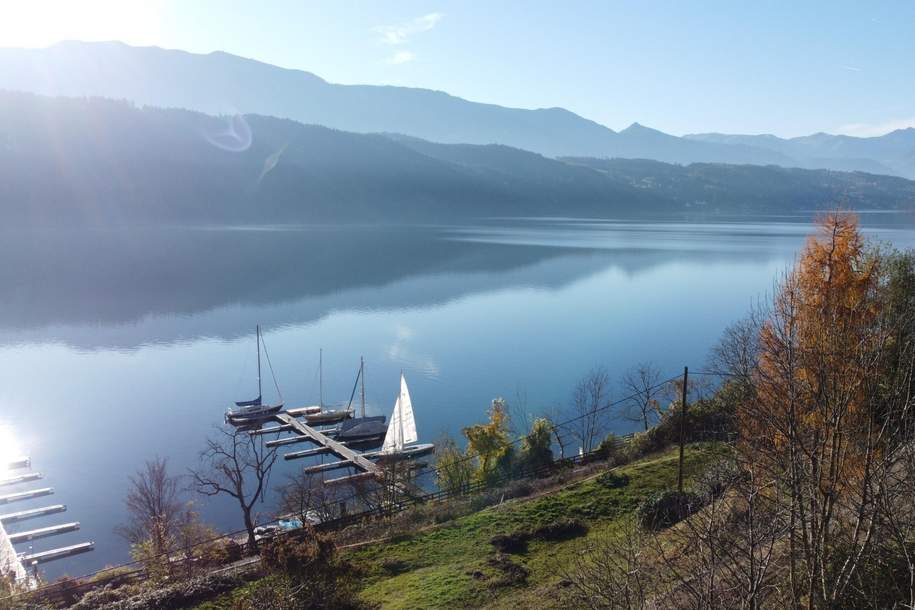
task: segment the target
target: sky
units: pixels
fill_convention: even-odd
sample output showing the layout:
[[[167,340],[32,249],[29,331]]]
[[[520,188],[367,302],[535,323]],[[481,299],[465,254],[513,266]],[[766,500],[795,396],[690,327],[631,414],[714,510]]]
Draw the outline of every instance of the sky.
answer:
[[[635,121],[677,135],[702,132],[759,133],[793,136],[822,131],[870,137],[915,124],[915,2],[831,2],[615,1],[422,1],[378,2],[278,0],[245,1],[239,0],[0,0],[0,47],[43,47],[61,40],[113,40],[203,53],[220,50],[282,66],[310,71],[333,83],[398,85],[436,89],[471,100],[524,108],[563,107],[619,131]]]

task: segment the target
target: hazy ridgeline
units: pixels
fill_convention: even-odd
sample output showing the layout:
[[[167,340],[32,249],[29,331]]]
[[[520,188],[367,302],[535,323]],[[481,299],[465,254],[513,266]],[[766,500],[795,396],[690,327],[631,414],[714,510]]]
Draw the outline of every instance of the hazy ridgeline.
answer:
[[[443,143],[502,144],[551,156],[581,156],[646,159],[685,164],[697,162],[751,164],[866,172],[915,178],[915,129],[900,129],[879,137],[861,138],[820,133],[794,138],[781,138],[771,135],[696,134],[678,137],[635,123],[619,132],[562,108],[521,109],[474,102],[439,91],[408,87],[334,84],[306,71],[292,70],[222,52],[204,55],[152,47],[134,47],[118,42],[92,43],[69,41],[43,49],[0,49],[0,89],[27,91],[48,95],[128,99],[142,105],[185,108],[212,114],[235,112],[267,115],[359,133],[398,133]]]
[[[915,183],[892,177],[754,166],[695,165],[684,167],[649,161],[577,159],[567,162],[504,146],[440,145],[400,136],[362,135],[261,116],[214,117],[184,110],[139,109],[128,103],[97,99],[46,98],[28,94],[1,93],[0,108],[0,213],[6,226],[107,226],[280,223],[378,223],[445,222],[487,216],[649,217],[682,214],[724,214],[801,211],[836,206],[871,209],[907,209],[915,203]]]

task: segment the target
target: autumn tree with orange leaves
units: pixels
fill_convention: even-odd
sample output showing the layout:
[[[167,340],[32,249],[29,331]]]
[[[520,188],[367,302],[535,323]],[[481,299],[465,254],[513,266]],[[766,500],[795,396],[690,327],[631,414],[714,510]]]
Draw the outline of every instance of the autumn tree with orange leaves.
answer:
[[[833,212],[819,220],[819,234],[811,238],[794,269],[783,276],[770,309],[759,317],[758,359],[752,373],[752,394],[737,408],[742,453],[766,470],[775,483],[783,488],[790,528],[786,562],[792,607],[838,607],[855,586],[861,570],[871,556],[882,521],[880,506],[886,503],[899,452],[909,441],[911,395],[886,385],[911,385],[911,345],[907,357],[899,357],[898,317],[887,317],[882,258],[864,244],[854,215]],[[895,366],[906,369],[887,372],[888,355],[895,352]]]

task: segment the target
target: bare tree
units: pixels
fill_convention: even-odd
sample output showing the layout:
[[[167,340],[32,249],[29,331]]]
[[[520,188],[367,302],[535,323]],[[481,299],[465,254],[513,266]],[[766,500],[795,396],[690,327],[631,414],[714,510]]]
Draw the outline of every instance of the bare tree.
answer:
[[[175,539],[175,550],[180,555],[184,568],[184,576],[189,579],[194,575],[201,559],[212,546],[217,538],[216,531],[202,522],[192,502],[186,502],[178,516]],[[203,564],[202,568],[209,567]]]
[[[319,475],[300,472],[288,477],[286,484],[282,487],[281,510],[285,513],[295,515],[303,524],[313,521],[322,522],[332,520],[340,516],[343,512],[339,505],[339,498],[338,487],[325,485],[323,478]]]
[[[205,466],[200,470],[191,469],[190,472],[197,492],[209,496],[224,494],[236,499],[242,513],[244,525],[248,536],[249,551],[256,552],[258,547],[254,532],[255,522],[253,511],[256,502],[264,497],[268,476],[278,456],[276,448],[265,448],[262,440],[234,427],[223,427],[218,429],[219,437],[215,439],[207,439],[206,448],[200,453],[200,457]]]
[[[473,481],[474,465],[470,457],[459,449],[453,438],[446,434],[442,434],[436,443],[436,478],[439,489],[446,491],[453,494],[465,493]]]
[[[572,607],[594,610],[646,610],[657,607],[651,600],[652,589],[658,584],[651,560],[646,558],[646,549],[643,543],[644,533],[634,522],[627,522],[619,534],[606,533],[591,537],[570,560],[565,560],[556,567],[568,585],[564,599]]]
[[[564,410],[560,405],[556,404],[546,409],[542,417],[548,422],[553,434],[554,439],[560,450],[560,459],[565,459],[565,449],[568,442],[568,433],[563,431],[559,425],[564,418]]]
[[[721,462],[707,471],[703,493],[705,506],[688,517],[678,526],[652,534],[651,546],[659,560],[662,581],[671,584],[666,596],[669,606],[702,609],[713,608],[751,610],[779,606],[781,592],[774,574],[784,568],[784,553],[779,556],[778,549],[789,529],[789,513],[781,499],[781,491],[777,482],[763,478],[751,464],[741,463],[749,470],[732,471],[729,464]]]
[[[145,555],[155,562],[164,561],[161,565],[168,566],[168,555],[171,550],[180,525],[183,508],[178,477],[169,475],[166,459],[157,457],[146,462],[142,468],[134,475],[129,477],[130,485],[125,499],[128,521],[116,528],[116,532],[136,548],[142,545],[146,550]]]
[[[624,373],[620,381],[623,392],[629,396],[624,405],[624,417],[629,420],[642,423],[645,431],[649,429],[651,423],[656,422],[662,411],[657,397],[662,393],[663,387],[660,383],[661,379],[661,372],[650,362],[642,362],[631,368]]]
[[[528,432],[536,417],[529,409],[529,403],[527,391],[519,386],[516,388],[514,400],[510,403],[507,403],[507,407],[509,416],[509,429],[513,437],[518,437],[522,436]]]
[[[709,367],[711,371],[728,378],[739,380],[745,383],[749,383],[758,363],[760,345],[759,340],[761,320],[765,313],[760,307],[755,307],[751,314],[727,327],[716,345],[712,348],[709,360]]]
[[[605,429],[605,421],[610,402],[609,395],[610,380],[606,368],[599,367],[594,369],[580,380],[573,392],[572,409],[572,421],[570,425],[574,437],[579,441],[581,449],[585,454],[592,451],[600,441]]]

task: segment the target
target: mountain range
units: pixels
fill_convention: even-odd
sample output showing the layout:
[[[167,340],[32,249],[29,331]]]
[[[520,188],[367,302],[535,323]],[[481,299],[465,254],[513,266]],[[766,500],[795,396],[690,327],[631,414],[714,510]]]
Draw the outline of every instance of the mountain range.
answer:
[[[116,42],[65,42],[42,49],[0,49],[0,88],[54,96],[101,97],[130,100],[141,105],[195,110],[210,114],[255,114],[278,117],[356,133],[395,133],[441,143],[501,144],[553,157],[642,158],[681,164],[700,162],[768,165],[870,172],[915,178],[915,130],[907,129],[871,139],[821,134],[786,140],[769,135],[753,136],[702,133],[678,138],[636,123],[618,132],[561,108],[519,109],[469,101],[439,91],[402,87],[333,84],[309,72],[286,69],[222,52],[198,54],[152,47],[134,47]]]
[[[99,98],[55,98],[26,93],[0,92],[0,215],[5,226],[87,226],[190,225],[448,222],[495,216],[642,217],[699,214],[779,213],[834,207],[894,209],[915,209],[915,183],[898,177],[769,166],[710,164],[675,165],[648,160],[577,158],[557,159],[503,145],[441,144],[399,134],[359,134],[260,115],[213,116],[183,109],[138,108],[129,102]]]

